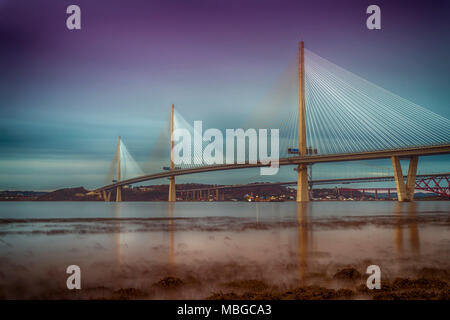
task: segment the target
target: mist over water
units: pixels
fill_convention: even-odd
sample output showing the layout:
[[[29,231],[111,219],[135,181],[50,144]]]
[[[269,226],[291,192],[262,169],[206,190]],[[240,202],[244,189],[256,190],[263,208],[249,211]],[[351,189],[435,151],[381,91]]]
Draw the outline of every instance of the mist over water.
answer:
[[[142,293],[142,298],[157,299],[204,299],[213,293],[231,291],[229,283],[245,280],[256,280],[267,285],[270,290],[287,290],[295,286],[316,284],[338,289],[344,285],[332,279],[335,273],[345,267],[353,267],[363,274],[369,265],[374,264],[381,266],[382,279],[392,280],[397,277],[418,277],[428,269],[439,270],[441,279],[450,273],[450,203],[445,201],[404,203],[386,201],[370,202],[329,202],[299,204],[292,202],[275,203],[215,202],[208,203],[126,202],[119,203],[85,202],[0,202],[0,298],[118,298],[114,294],[122,289],[133,288]],[[81,266],[82,290],[70,291],[66,288],[66,267],[73,264]],[[178,277],[184,283],[173,290],[166,290],[154,284],[169,276]]]

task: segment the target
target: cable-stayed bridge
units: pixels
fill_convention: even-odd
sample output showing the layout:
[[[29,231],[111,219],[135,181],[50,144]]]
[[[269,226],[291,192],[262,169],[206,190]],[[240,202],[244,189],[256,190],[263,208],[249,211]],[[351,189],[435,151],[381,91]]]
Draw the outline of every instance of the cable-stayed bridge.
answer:
[[[248,122],[246,127],[255,128],[278,128],[280,133],[280,166],[295,166],[297,173],[297,202],[309,201],[308,167],[314,164],[360,160],[383,159],[390,158],[399,201],[408,201],[413,200],[419,156],[445,154],[450,153],[450,120],[398,96],[340,67],[304,48],[303,42],[299,43],[298,57],[294,64],[290,65],[280,79],[275,90],[258,105],[256,115]],[[132,159],[120,139],[110,172],[117,172],[115,180],[93,191],[100,193],[106,200],[110,198],[110,190],[116,190],[116,201],[121,201],[121,186],[163,178],[169,178],[169,201],[175,201],[176,197],[175,177],[195,173],[270,166],[260,159],[238,163],[228,163],[224,160],[219,163],[208,165],[201,161],[174,166],[174,142],[171,138],[175,129],[184,128],[194,136],[199,133],[175,110],[172,104],[168,134],[164,142],[169,149],[167,154],[171,164],[164,171],[148,174],[136,171],[132,178],[122,179],[124,171],[130,170],[127,159]],[[406,180],[399,159],[410,159]],[[192,154],[193,159],[201,159],[206,145],[202,144],[199,149]],[[224,155],[220,153],[219,158],[224,159]]]

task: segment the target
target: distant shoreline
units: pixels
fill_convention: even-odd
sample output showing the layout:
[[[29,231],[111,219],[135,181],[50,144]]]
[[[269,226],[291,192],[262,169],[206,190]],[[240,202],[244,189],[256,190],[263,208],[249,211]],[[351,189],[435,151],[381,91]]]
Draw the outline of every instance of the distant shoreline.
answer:
[[[267,202],[295,201],[295,197],[296,189],[278,185],[262,186],[249,185],[234,189],[234,188],[227,189],[220,185],[192,184],[181,184],[177,186],[177,191],[183,191],[184,198],[177,197],[177,201],[196,202],[215,201],[234,201]],[[51,192],[39,191],[0,191],[0,201],[77,201],[81,202],[88,201],[104,201],[99,196],[90,194],[88,190],[82,187],[59,189]],[[340,192],[338,188],[321,188],[313,190],[312,201],[397,201],[396,192],[391,192],[390,194],[379,192],[377,194],[369,192],[362,193],[356,190],[352,191],[345,190]],[[150,202],[159,201],[167,201],[168,197],[168,185],[154,185],[150,186],[142,186],[122,189],[122,201],[130,202],[139,201],[146,201]],[[450,199],[437,195],[428,193],[418,192],[415,195],[415,200],[422,201],[448,201]],[[201,189],[208,189],[213,190],[220,187],[224,194],[221,200],[215,199],[214,192],[203,192],[197,195],[193,201],[192,190]],[[115,200],[113,191],[111,201]]]

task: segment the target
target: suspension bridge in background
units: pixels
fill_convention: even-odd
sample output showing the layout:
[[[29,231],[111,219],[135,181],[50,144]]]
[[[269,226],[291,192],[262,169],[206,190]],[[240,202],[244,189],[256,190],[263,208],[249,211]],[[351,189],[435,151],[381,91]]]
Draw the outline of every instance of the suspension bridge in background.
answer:
[[[308,169],[314,164],[381,159],[392,159],[392,176],[381,177],[346,179],[334,179],[334,182],[349,183],[356,181],[395,181],[398,201],[413,201],[415,189],[423,190],[449,197],[449,173],[417,175],[418,161],[420,156],[450,154],[450,120],[436,114],[427,109],[398,96],[340,67],[304,48],[304,43],[300,42],[295,65],[290,65],[279,82],[279,88],[258,105],[258,113],[250,120],[249,127],[256,128],[279,128],[280,136],[280,149],[279,166],[294,166],[298,179],[294,182],[279,182],[271,184],[286,185],[297,184],[297,202],[306,202],[310,200],[310,187],[321,183],[308,177]],[[172,202],[176,200],[175,176],[207,172],[265,167],[271,164],[258,158],[256,162],[228,163],[222,162],[210,165],[202,163],[174,165],[174,144],[173,133],[176,128],[184,128],[194,134],[198,134],[171,105],[168,138],[165,144],[169,146],[170,164],[162,171],[149,174],[144,174],[133,160],[120,137],[110,171],[114,173],[116,179],[111,179],[112,182],[92,191],[106,201],[110,200],[111,192],[116,191],[115,201],[122,201],[122,187],[136,183],[165,178],[169,179],[168,201]],[[403,174],[400,160],[409,162],[407,174]],[[204,144],[198,152],[194,151],[194,158],[202,158]],[[134,176],[123,179],[127,171],[134,172]],[[295,102],[292,98],[292,92],[296,93]],[[333,179],[322,179],[326,182],[331,183]],[[234,186],[222,186],[229,189]]]

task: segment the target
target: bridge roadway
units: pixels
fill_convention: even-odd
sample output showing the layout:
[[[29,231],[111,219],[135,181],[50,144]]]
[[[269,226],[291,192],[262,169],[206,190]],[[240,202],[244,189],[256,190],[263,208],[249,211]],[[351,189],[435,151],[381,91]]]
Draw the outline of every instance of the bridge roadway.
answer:
[[[389,158],[393,156],[404,157],[445,154],[450,153],[450,144],[441,145],[404,148],[400,149],[371,151],[367,152],[319,155],[297,156],[279,159],[279,166],[288,165],[309,164],[320,163],[365,160]],[[146,175],[124,180],[107,185],[94,190],[92,192],[100,192],[122,186],[145,181],[153,180],[175,176],[214,171],[218,171],[249,168],[264,167],[270,166],[267,164],[263,164],[259,162],[254,164],[245,163],[243,164],[229,164],[211,165],[192,168],[169,171]]]

